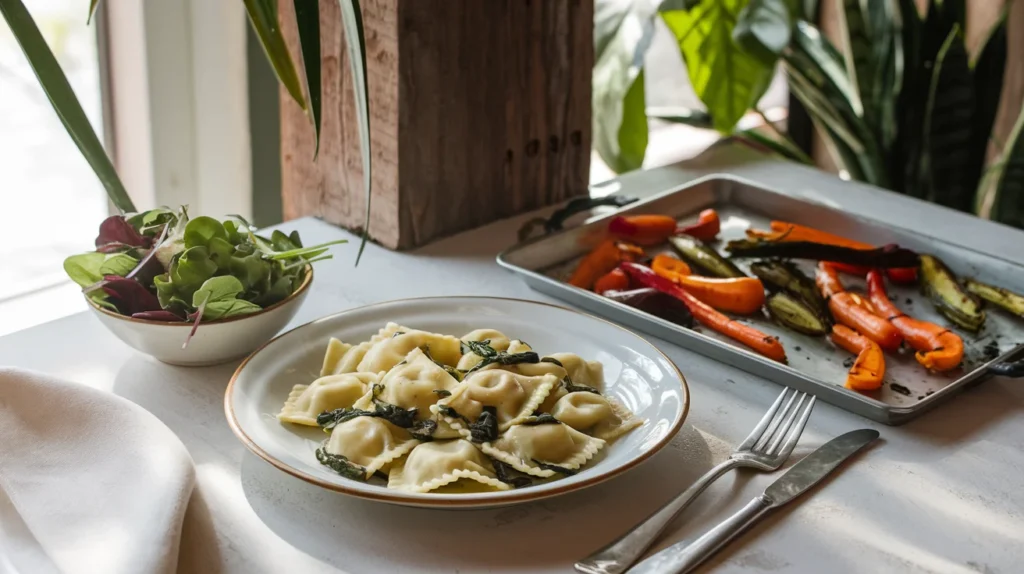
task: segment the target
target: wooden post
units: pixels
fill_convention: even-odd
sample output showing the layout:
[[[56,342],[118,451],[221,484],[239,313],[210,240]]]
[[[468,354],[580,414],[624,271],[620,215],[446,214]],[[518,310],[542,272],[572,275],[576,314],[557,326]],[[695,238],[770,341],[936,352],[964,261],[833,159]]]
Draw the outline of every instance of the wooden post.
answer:
[[[591,139],[591,71],[593,64],[593,0],[363,0],[370,101],[374,193],[370,229],[371,238],[390,248],[410,249],[441,237],[587,193]],[[362,228],[365,206],[360,151],[349,68],[344,49],[337,0],[321,0],[323,123],[319,158],[313,162],[313,135],[309,120],[289,97],[281,96],[282,133],[283,203],[285,219],[311,214],[353,230]],[[293,57],[300,55],[294,24],[293,2],[279,2],[283,26]]]

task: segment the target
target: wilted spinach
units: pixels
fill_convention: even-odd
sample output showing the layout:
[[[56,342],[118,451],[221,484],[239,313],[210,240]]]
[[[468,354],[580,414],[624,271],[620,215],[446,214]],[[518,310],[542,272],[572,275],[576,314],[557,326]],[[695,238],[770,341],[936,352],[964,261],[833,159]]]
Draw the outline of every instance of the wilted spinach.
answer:
[[[588,392],[596,394],[601,394],[598,390],[592,387],[584,385],[575,385],[567,374],[561,381],[562,386],[566,391],[567,393],[582,392]]]
[[[496,440],[498,436],[498,424],[496,407],[491,406],[485,406],[477,420],[468,424],[471,435],[472,442],[488,442]]]
[[[577,474],[578,470],[568,469],[563,467],[542,462],[532,458],[532,462],[542,469],[549,470],[563,474],[569,476]]]
[[[321,464],[330,468],[344,477],[365,482],[366,478],[365,468],[353,463],[343,455],[339,455],[326,452],[325,447],[320,447],[314,452],[317,459]]]
[[[548,413],[541,413],[543,414],[532,416],[521,423],[525,426],[533,426],[545,424],[563,424],[552,415]]]
[[[408,430],[408,431],[412,437],[422,441],[432,441],[434,432],[438,429],[438,423],[431,419],[426,419],[428,420],[419,421],[413,424]]]
[[[532,480],[524,475],[514,476],[514,469],[509,465],[499,460],[491,458],[491,461],[497,477],[500,481],[511,485],[515,488],[522,488],[532,485]]]

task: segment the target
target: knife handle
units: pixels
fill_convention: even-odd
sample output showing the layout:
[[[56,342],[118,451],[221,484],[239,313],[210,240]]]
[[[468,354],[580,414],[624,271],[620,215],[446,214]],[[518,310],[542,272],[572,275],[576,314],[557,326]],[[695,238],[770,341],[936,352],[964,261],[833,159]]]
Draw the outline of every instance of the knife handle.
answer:
[[[755,498],[740,510],[691,543],[683,541],[659,552],[636,566],[629,574],[684,574],[691,571],[710,557],[723,546],[763,516],[771,508],[772,502],[762,494]]]

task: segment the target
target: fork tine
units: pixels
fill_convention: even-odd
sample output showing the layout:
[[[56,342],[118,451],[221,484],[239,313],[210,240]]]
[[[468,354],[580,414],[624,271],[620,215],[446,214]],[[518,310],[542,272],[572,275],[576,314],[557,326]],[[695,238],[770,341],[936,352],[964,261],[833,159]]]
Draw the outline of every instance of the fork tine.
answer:
[[[755,452],[763,451],[771,441],[773,436],[779,431],[781,423],[786,420],[787,416],[790,412],[795,400],[803,396],[803,393],[795,391],[794,392],[765,432],[762,436],[755,444],[752,450]]]
[[[809,396],[805,393],[800,393],[799,398],[792,411],[787,413],[787,417],[784,423],[780,425],[779,429],[770,442],[770,447],[766,442],[765,454],[772,455],[776,452],[792,426],[794,421],[800,413],[803,403]]]
[[[811,396],[802,413],[796,422],[789,434],[779,453],[783,460],[787,459],[794,449],[800,438],[807,422],[810,416],[816,400],[816,396]]]
[[[765,430],[778,411],[784,399],[791,389],[785,386],[782,391],[770,408],[744,441],[738,446],[736,450],[750,450],[758,439],[760,439]]]

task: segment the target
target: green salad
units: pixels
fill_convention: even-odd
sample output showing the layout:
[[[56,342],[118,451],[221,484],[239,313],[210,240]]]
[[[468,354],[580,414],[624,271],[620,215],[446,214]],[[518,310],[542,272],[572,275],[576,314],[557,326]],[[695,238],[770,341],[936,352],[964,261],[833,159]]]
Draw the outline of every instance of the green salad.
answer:
[[[311,263],[331,258],[329,246],[347,242],[339,240],[305,248],[297,232],[288,234],[275,230],[268,237],[260,234],[240,215],[224,221],[204,216],[189,218],[186,207],[176,211],[160,208],[136,214],[110,216],[101,224],[94,251],[68,257],[63,264],[65,270],[95,304],[122,315],[153,321],[192,322],[194,327],[206,322],[257,312],[289,297],[303,283]]]

